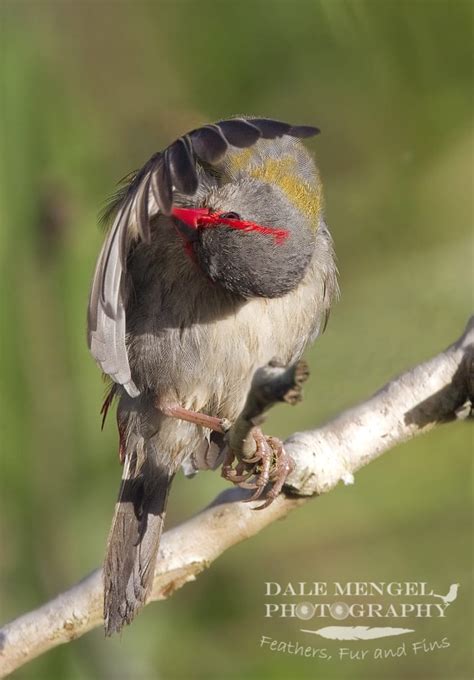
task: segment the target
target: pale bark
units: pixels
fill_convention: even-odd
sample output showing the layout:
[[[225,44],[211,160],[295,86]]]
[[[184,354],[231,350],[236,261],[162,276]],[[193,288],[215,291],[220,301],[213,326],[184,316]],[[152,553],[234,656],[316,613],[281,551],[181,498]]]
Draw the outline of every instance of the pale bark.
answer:
[[[150,601],[167,598],[186,582],[191,581],[229,547],[253,535],[303,502],[310,496],[328,492],[340,482],[352,483],[354,472],[394,446],[443,423],[470,415],[474,390],[474,316],[461,338],[443,352],[391,381],[368,400],[345,412],[318,429],[292,435],[284,445],[296,462],[286,489],[294,495],[280,495],[266,510],[256,511],[252,508],[260,503],[248,504],[241,502],[247,493],[238,489],[229,489],[219,495],[212,504],[188,521],[164,534]],[[0,678],[5,676],[23,664],[57,645],[73,640],[102,623],[102,595],[101,570],[96,570],[70,589],[41,607],[18,618],[0,629]]]

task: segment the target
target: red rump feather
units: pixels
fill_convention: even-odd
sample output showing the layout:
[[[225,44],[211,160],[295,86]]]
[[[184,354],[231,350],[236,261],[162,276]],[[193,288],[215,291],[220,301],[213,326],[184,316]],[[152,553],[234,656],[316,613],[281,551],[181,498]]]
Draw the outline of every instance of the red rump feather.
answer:
[[[226,217],[223,216],[227,213],[220,212],[212,213],[208,208],[178,208],[174,207],[172,210],[172,215],[180,220],[189,227],[194,229],[211,228],[218,225],[222,225],[248,232],[253,231],[273,236],[277,244],[281,244],[290,235],[287,230],[263,226],[250,221]]]

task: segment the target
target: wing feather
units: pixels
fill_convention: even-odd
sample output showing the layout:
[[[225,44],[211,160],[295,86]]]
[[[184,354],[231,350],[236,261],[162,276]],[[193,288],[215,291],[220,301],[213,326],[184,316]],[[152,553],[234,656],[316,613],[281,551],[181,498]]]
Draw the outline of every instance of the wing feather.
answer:
[[[244,148],[255,144],[261,136],[261,130],[251,122],[241,118],[236,118],[234,119],[220,121],[217,125],[229,144],[239,148]]]
[[[120,210],[113,225],[104,243],[99,257],[94,275],[89,304],[88,323],[88,339],[90,351],[103,371],[118,383],[124,385],[130,396],[137,396],[139,392],[132,380],[125,342],[125,310],[123,296],[121,291],[123,272],[120,253],[120,231],[126,228],[127,222],[131,209],[130,205]]]
[[[148,244],[151,242],[151,235],[149,217],[149,197],[151,178],[151,171],[149,171],[140,183],[133,201],[134,220],[136,224],[141,240]]]
[[[160,210],[164,214],[170,214],[172,207],[172,185],[170,176],[167,150],[165,150],[163,160],[159,164],[156,171],[152,175],[151,187],[154,198]]]
[[[218,125],[207,125],[190,133],[193,148],[196,155],[203,161],[212,165],[219,162],[224,156],[228,148],[228,143],[223,133]]]
[[[192,155],[192,149],[190,149],[184,136],[169,148],[169,166],[172,183],[178,191],[187,195],[193,195],[198,190],[198,179],[194,161]]]

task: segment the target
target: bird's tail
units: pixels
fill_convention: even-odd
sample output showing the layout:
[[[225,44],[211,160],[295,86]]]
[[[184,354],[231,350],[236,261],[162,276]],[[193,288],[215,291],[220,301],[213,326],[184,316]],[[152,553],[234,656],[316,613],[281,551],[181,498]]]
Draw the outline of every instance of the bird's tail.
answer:
[[[167,504],[168,494],[173,477],[170,471],[160,466],[157,460],[158,456],[152,439],[147,440],[138,434],[130,433],[125,444],[125,459],[121,485],[109,536],[104,567],[104,627],[107,635],[120,631],[124,624],[131,622],[145,602],[151,588]]]

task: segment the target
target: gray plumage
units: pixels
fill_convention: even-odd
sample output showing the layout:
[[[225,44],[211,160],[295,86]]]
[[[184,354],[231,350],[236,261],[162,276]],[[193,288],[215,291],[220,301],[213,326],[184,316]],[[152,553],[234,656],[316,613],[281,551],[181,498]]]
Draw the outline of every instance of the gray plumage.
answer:
[[[122,485],[110,534],[104,572],[106,633],[112,633],[131,621],[149,593],[156,561],[169,487],[176,472],[191,454],[207,443],[209,432],[193,424],[166,417],[156,406],[172,404],[235,421],[241,411],[253,382],[270,362],[287,365],[297,361],[307,344],[323,330],[337,287],[332,241],[323,218],[320,181],[314,162],[297,138],[312,135],[317,130],[264,119],[232,119],[191,132],[151,159],[119,195],[115,219],[107,236],[94,275],[88,314],[90,352],[116,384],[114,390],[119,399],[117,416],[122,449],[125,457]],[[170,215],[173,206],[208,208],[213,212],[237,213],[241,219],[290,232],[281,245],[271,235],[221,226],[194,231]]]

